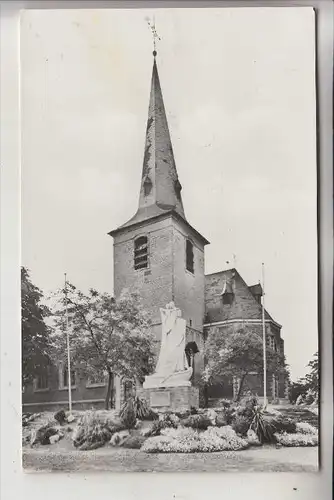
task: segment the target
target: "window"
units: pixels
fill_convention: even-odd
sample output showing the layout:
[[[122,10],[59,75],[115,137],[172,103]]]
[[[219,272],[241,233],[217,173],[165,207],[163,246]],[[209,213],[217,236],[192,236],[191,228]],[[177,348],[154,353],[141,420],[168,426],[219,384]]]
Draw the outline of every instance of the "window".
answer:
[[[186,268],[189,272],[194,273],[194,255],[193,244],[190,240],[186,240]]]
[[[66,368],[63,373],[63,385],[64,387],[68,387],[69,380],[68,379],[68,369]],[[75,386],[76,382],[75,371],[73,370],[71,370],[71,386]]]
[[[49,389],[49,379],[47,371],[45,370],[36,377],[34,386],[34,390],[37,391],[45,391]]]
[[[222,296],[222,301],[224,305],[231,305],[233,301],[233,298],[234,294],[229,292],[225,292]]]
[[[148,239],[146,236],[142,236],[138,238],[137,238],[134,243],[134,266],[135,270],[144,269],[148,267]]]
[[[88,380],[86,386],[88,387],[105,386],[106,384],[106,378],[105,374],[97,374],[93,375],[88,376]]]
[[[221,296],[222,304],[225,305],[230,305],[233,303],[234,295],[234,294],[231,282],[227,280],[226,279],[223,288],[223,290]]]

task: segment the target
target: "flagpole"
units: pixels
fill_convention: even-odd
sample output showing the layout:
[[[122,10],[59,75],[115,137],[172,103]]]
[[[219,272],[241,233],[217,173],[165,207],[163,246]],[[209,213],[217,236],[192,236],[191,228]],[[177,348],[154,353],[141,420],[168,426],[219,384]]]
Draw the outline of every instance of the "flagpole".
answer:
[[[71,415],[72,409],[72,404],[71,383],[71,368],[70,351],[69,332],[68,317],[67,296],[67,282],[66,273],[64,274],[65,278],[65,286],[64,290],[65,296],[65,307],[66,329],[67,351],[68,381],[68,389],[69,411]]]
[[[266,407],[267,403],[267,371],[266,350],[266,340],[265,317],[265,299],[264,276],[264,263],[262,263],[262,322],[263,344],[263,387],[264,407]]]

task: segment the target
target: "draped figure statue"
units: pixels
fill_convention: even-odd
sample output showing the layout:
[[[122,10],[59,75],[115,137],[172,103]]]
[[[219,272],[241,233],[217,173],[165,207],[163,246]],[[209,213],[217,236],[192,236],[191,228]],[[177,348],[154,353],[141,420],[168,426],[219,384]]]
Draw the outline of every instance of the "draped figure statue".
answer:
[[[162,332],[160,353],[156,369],[156,374],[158,375],[167,376],[176,372],[181,372],[189,368],[185,353],[185,337],[186,329],[185,320],[181,318],[181,311],[175,307],[174,303],[172,302],[165,307],[165,309],[161,308],[160,310],[162,322]]]
[[[158,360],[155,372],[153,375],[146,377],[143,387],[145,388],[164,386],[191,385],[189,381],[192,374],[192,368],[189,367],[185,352],[186,334],[186,322],[181,316],[181,310],[175,307],[174,303],[172,302],[160,309],[162,324],[161,346]]]

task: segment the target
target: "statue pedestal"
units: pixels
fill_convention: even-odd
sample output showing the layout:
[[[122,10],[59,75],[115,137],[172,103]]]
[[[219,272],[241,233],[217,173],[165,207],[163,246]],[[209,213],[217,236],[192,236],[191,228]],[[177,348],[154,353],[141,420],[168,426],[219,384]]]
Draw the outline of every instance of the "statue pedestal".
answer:
[[[192,386],[191,386],[190,382],[186,385],[164,387],[157,387],[143,388],[137,393],[141,398],[145,399],[148,404],[153,410],[161,412],[168,411],[177,411],[188,410],[192,407],[199,408],[199,388]]]
[[[173,373],[167,376],[158,374],[156,373],[150,376],[146,376],[143,384],[143,388],[146,389],[172,387],[176,387],[185,386],[190,387],[191,385],[190,379],[192,374],[192,368],[188,368],[188,369],[178,372]]]

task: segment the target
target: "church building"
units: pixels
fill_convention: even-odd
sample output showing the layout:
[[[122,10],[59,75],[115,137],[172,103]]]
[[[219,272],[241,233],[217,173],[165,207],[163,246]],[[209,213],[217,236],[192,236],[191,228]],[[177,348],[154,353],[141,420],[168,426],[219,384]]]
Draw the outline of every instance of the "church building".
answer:
[[[198,386],[204,367],[204,341],[213,329],[218,329],[222,336],[229,327],[257,330],[262,336],[262,315],[261,300],[262,290],[260,285],[248,286],[235,269],[226,270],[205,276],[205,247],[210,242],[192,226],[186,217],[182,201],[182,188],[178,175],[167,120],[156,60],[156,52],[154,52],[153,66],[142,173],[139,189],[138,209],[132,218],[119,227],[109,232],[114,241],[114,294],[117,299],[124,289],[140,290],[143,306],[148,311],[158,345],[161,333],[160,308],[173,301],[186,321],[186,353],[189,364],[193,368],[192,383]],[[23,395],[24,411],[57,407],[66,404],[66,373],[58,367],[48,381],[41,384],[37,381],[34,387],[27,388]],[[76,380],[72,395],[73,407],[103,407],[106,386],[104,380]],[[284,343],[281,337],[281,326],[265,311],[265,321],[267,344],[284,353]],[[238,388],[238,380],[223,380],[221,384],[209,388],[209,397],[214,398],[228,397],[232,398]],[[283,398],[285,394],[285,381],[269,373],[271,399]],[[254,373],[249,375],[246,387],[262,396],[262,386],[258,375]],[[119,408],[125,397],[126,387],[120,379],[116,382],[115,406]]]

